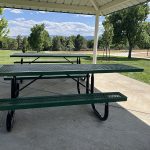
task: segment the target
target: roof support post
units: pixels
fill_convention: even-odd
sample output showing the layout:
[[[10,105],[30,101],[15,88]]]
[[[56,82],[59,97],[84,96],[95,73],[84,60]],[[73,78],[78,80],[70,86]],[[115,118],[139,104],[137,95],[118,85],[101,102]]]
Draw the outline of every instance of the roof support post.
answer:
[[[99,30],[99,14],[97,11],[95,18],[95,29],[94,38],[94,42],[93,55],[93,64],[96,64],[97,60],[97,50],[98,44]]]

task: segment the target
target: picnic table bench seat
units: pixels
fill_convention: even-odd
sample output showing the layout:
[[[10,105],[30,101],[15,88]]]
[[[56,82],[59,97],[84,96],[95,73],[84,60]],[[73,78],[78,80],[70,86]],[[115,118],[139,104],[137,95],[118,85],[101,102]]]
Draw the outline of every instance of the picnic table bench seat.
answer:
[[[7,131],[11,131],[12,125],[12,121],[14,117],[14,114],[12,110],[23,109],[30,109],[37,108],[52,107],[63,106],[76,105],[91,104],[93,109],[95,113],[100,119],[100,120],[104,121],[108,118],[109,110],[108,104],[109,102],[113,102],[126,101],[127,99],[127,97],[119,92],[108,92],[106,93],[101,93],[83,94],[76,94],[66,95],[48,96],[33,97],[15,98],[10,98],[0,99],[0,111],[1,111],[9,110],[11,112],[7,114],[6,125],[6,127]],[[95,109],[95,105],[93,105],[98,103],[105,103],[105,109],[104,116],[102,117],[99,112]]]
[[[122,101],[126,101],[127,99],[128,98],[119,92],[105,92],[107,93],[102,93],[84,94],[76,94],[66,95],[48,96],[29,97],[17,98],[10,98],[0,99],[0,110],[4,110],[21,109],[39,108],[46,107],[54,107],[59,106],[78,105],[87,104],[104,103]]]
[[[40,61],[14,61],[15,64],[28,64],[33,63],[31,64],[41,63],[39,64],[44,63],[70,63],[70,62],[61,60],[56,60],[58,61],[54,60],[56,61],[46,61],[42,60]],[[77,62],[72,60],[71,62],[73,63],[75,63]]]

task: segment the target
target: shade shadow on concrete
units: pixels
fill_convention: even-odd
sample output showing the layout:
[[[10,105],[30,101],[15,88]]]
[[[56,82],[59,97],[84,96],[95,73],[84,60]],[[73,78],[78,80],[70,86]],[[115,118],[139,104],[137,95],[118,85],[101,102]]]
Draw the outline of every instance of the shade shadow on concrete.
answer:
[[[102,123],[94,114],[92,110],[90,105],[57,107],[40,109],[20,110],[16,111],[15,119],[15,123],[13,129],[11,133],[7,133],[5,127],[5,122],[7,111],[3,112],[0,112],[0,150],[12,150],[16,149],[27,150],[58,150],[62,149],[67,150],[120,150],[149,150],[150,146],[150,127],[145,123],[138,118],[131,114],[130,112],[123,108],[117,103],[113,103],[113,106],[110,106],[110,114],[108,120]],[[32,96],[45,95],[66,94],[77,93],[76,85],[74,81],[70,79],[58,79],[56,80],[40,80],[36,82],[30,86],[20,93],[20,96]],[[4,81],[1,77],[0,82],[0,97],[10,97],[10,86],[9,81]],[[97,109],[103,112],[104,105],[97,104]],[[86,89],[82,88],[81,90],[83,94]],[[95,89],[96,92],[100,92],[100,89]]]

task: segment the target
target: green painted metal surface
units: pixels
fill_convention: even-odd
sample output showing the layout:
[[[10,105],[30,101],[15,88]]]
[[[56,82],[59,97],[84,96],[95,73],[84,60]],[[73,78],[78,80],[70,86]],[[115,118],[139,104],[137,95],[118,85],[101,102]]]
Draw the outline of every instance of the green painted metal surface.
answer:
[[[35,97],[18,98],[10,99],[0,99],[0,110],[9,110],[14,109],[12,110],[19,109],[27,109],[34,108],[53,107],[60,106],[79,105],[87,104],[104,103],[109,102],[126,101],[127,99],[128,98],[124,95],[118,92],[106,92],[108,93],[103,93],[85,94],[78,94],[53,96]]]
[[[60,61],[23,61],[23,64],[28,63],[26,64],[33,63],[31,64],[40,63],[71,63],[67,61],[63,61],[59,60]],[[19,64],[22,62],[20,61],[16,61],[13,63]],[[76,63],[78,61],[73,61],[71,60],[72,63]]]
[[[36,76],[17,76],[16,79],[19,80],[29,80],[37,78],[42,79],[52,79],[67,78],[79,78],[86,77],[86,74],[76,74],[74,75],[48,75],[40,77]],[[4,79],[5,80],[10,80],[14,77],[9,76],[5,76]]]
[[[106,73],[125,72],[142,72],[143,70],[143,69],[131,66],[120,64],[49,64],[16,64],[12,65],[3,65],[0,69],[0,76],[26,76],[45,75],[55,75],[74,74],[79,74],[96,73]]]
[[[83,57],[81,58],[85,57],[83,58],[87,57],[87,58],[91,56],[84,54],[53,54],[39,53],[15,53],[9,56],[12,57]]]

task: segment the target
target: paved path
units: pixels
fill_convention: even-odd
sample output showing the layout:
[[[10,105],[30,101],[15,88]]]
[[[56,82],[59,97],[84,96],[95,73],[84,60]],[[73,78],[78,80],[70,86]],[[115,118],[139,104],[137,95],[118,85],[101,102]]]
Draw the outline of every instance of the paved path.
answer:
[[[144,52],[132,52],[132,58],[141,58],[150,60],[150,51],[148,56],[147,57],[147,52],[146,51]],[[121,56],[128,57],[128,52],[120,52],[116,53],[111,53],[111,56]]]
[[[102,91],[119,91],[123,93],[128,96],[128,101],[125,103],[119,103],[122,107],[126,109],[137,117],[145,122],[149,125],[150,125],[150,85],[125,76],[117,73],[112,73],[114,74],[100,74],[96,75],[96,85],[95,83],[96,88],[97,88]]]

